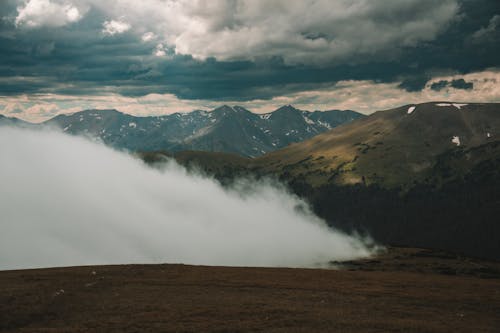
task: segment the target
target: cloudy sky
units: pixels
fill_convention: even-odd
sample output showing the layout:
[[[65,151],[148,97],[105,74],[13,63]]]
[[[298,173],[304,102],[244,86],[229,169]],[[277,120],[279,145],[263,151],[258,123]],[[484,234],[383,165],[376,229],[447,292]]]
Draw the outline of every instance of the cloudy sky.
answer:
[[[270,0],[212,0],[208,1],[184,0],[0,0],[0,113],[32,121],[42,121],[57,114],[91,108],[112,108],[138,115],[155,115],[197,109],[208,109],[223,104],[238,104],[257,112],[268,112],[286,103],[307,110],[351,109],[367,113],[404,104],[437,100],[452,100],[462,102],[500,102],[500,2],[496,0]]]

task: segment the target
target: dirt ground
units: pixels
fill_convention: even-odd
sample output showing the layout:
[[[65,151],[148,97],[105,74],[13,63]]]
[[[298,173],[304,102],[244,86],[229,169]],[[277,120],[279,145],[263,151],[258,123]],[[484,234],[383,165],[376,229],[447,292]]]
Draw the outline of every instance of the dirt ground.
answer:
[[[265,332],[500,332],[500,263],[481,261],[428,250],[394,248],[376,258],[340,264],[339,269],[300,269],[213,267],[178,265],[135,265],[80,267],[9,271],[0,271],[0,332],[7,332]]]

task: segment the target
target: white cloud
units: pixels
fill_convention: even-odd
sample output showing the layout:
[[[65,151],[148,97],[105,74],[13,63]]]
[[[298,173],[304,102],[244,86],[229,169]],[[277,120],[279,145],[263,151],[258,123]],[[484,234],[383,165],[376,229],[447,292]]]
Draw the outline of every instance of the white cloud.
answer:
[[[144,42],[148,42],[156,38],[156,35],[154,33],[150,32],[148,32],[144,33],[141,37],[141,40]]]
[[[54,27],[61,27],[78,21],[83,17],[86,7],[79,8],[73,4],[69,2],[62,3],[49,0],[29,0],[17,8],[18,14],[15,20],[16,26],[22,26],[30,28],[35,28],[43,26]]]
[[[129,23],[119,20],[109,20],[111,21],[106,21],[103,23],[103,27],[102,32],[104,35],[111,36],[123,33],[131,29],[131,25]]]
[[[154,53],[155,56],[159,57],[166,56],[166,52],[164,47],[161,43],[157,45],[153,53]]]
[[[214,180],[190,174],[176,164],[171,164],[161,171],[150,168],[128,155],[80,138],[53,132],[0,128],[0,270],[5,269],[100,264],[151,263],[174,263],[243,266],[276,266],[309,267],[328,264],[330,260],[348,260],[368,256],[372,253],[361,239],[327,227],[324,221],[312,214],[304,202],[281,188],[263,183],[245,184],[245,190],[223,188]]]

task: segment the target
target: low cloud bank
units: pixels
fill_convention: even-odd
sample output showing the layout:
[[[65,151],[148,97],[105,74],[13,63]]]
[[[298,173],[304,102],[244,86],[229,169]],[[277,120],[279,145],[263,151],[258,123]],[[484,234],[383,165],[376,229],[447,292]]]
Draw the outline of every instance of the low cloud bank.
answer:
[[[85,139],[54,132],[0,127],[0,270],[8,269],[97,264],[155,263],[177,263],[215,265],[312,267],[333,260],[348,260],[370,255],[371,250],[362,239],[328,228],[322,221],[307,210],[301,200],[274,186],[263,184],[254,185],[244,191],[223,189],[215,180],[191,174],[172,162],[162,170],[152,169],[130,156]]]

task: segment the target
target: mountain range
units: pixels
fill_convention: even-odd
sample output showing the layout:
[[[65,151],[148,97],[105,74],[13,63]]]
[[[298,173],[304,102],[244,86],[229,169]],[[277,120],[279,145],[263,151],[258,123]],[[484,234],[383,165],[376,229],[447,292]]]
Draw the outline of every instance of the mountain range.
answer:
[[[364,117],[362,114],[349,110],[343,111],[336,110],[311,112],[299,110],[290,105],[284,106],[271,113],[255,114],[242,107],[225,105],[210,111],[197,110],[187,113],[177,113],[161,116],[137,117],[112,110],[88,110],[70,114],[61,114],[43,123],[43,125],[60,127],[66,133],[77,135],[84,135],[99,139],[106,144],[118,149],[125,149],[131,151],[152,151],[161,150],[173,152],[189,150],[223,152],[234,153],[249,157],[255,157],[284,147],[292,143],[299,142],[312,137],[344,123]]]
[[[412,104],[389,110],[381,111],[343,125],[309,139],[252,159],[230,154],[202,152],[183,152],[175,154],[175,158],[182,164],[204,170],[226,184],[239,177],[274,177],[287,184],[293,192],[309,201],[315,213],[326,220],[332,226],[350,232],[354,230],[365,232],[384,244],[433,248],[500,260],[500,225],[497,220],[500,215],[500,104],[434,102],[420,104]],[[147,161],[159,161],[162,157],[149,154],[142,156]]]
[[[226,185],[240,177],[273,177],[288,185],[291,191],[308,201],[315,213],[332,226],[348,232],[355,230],[372,236],[375,240],[388,245],[433,248],[500,260],[500,163],[500,103],[457,103],[439,102],[411,104],[365,116],[352,111],[306,112],[287,105],[269,114],[254,114],[243,108],[223,106],[209,112],[201,111],[157,117],[136,117],[113,110],[90,110],[55,117],[40,126],[57,126],[67,133],[88,135],[114,147],[137,152],[149,164],[172,156],[181,164],[203,170]],[[12,118],[0,117],[0,123],[34,126]]]

